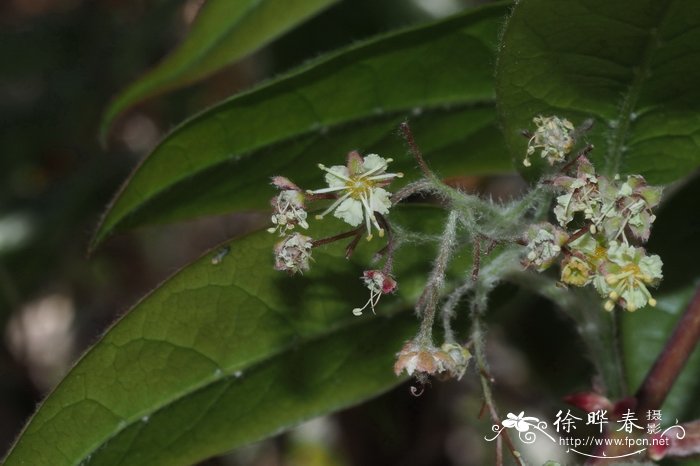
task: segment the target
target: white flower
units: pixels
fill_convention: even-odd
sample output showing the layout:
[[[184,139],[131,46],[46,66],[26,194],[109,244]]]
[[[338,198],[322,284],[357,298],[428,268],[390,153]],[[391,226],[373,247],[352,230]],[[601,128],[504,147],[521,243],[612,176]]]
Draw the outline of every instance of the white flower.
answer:
[[[560,279],[562,283],[581,287],[587,285],[591,280],[592,268],[589,262],[573,255],[571,255],[562,261],[561,268],[561,275]]]
[[[600,178],[595,173],[593,166],[586,157],[582,156],[577,159],[577,172],[575,177],[565,175],[556,177],[552,181],[553,185],[563,190],[564,194],[557,197],[557,204],[554,209],[555,216],[562,227],[566,227],[574,218],[574,214],[581,212],[585,218],[595,223],[601,215],[602,206],[604,201],[601,197],[600,188]]]
[[[271,200],[273,208],[273,213],[271,220],[274,226],[268,229],[267,232],[274,233],[279,230],[280,236],[284,236],[288,231],[294,229],[296,225],[308,230],[307,213],[304,207],[304,197],[301,192],[294,190],[285,190]]]
[[[527,249],[527,254],[524,263],[524,267],[534,267],[541,271],[549,267],[559,255],[561,252],[561,247],[566,243],[568,236],[564,231],[548,223],[532,224],[526,233]]]
[[[459,345],[451,343],[445,343],[439,348],[413,340],[407,342],[398,354],[394,367],[395,374],[399,375],[404,371],[410,376],[415,375],[419,378],[432,375],[447,378],[461,379],[472,356],[467,349]]]
[[[352,311],[355,316],[361,316],[364,309],[370,306],[374,314],[375,312],[375,307],[383,294],[389,294],[394,292],[397,287],[396,281],[390,276],[378,270],[369,270],[363,272],[361,279],[370,292],[370,297],[366,304],[361,308],[356,308]]]
[[[293,273],[305,271],[309,269],[309,261],[311,258],[312,238],[298,233],[295,233],[286,237],[274,246],[275,260],[275,269],[287,271]]]
[[[348,161],[346,166],[337,165],[329,168],[319,163],[319,167],[326,172],[325,179],[329,187],[308,192],[312,194],[321,194],[337,192],[339,197],[325,211],[315,217],[321,219],[330,212],[335,211],[334,216],[353,226],[359,226],[364,220],[367,230],[367,239],[372,240],[372,225],[378,230],[380,236],[384,236],[384,231],[377,220],[375,213],[388,214],[391,206],[390,193],[382,188],[390,183],[393,179],[402,177],[403,173],[386,173],[387,166],[393,159],[385,159],[375,154],[369,154],[363,158],[356,151],[348,153]]]
[[[274,233],[279,230],[280,236],[284,236],[289,231],[293,229],[298,225],[305,229],[309,229],[306,221],[307,215],[304,204],[304,195],[299,187],[288,179],[281,176],[276,176],[272,177],[272,185],[276,187],[282,192],[270,200],[273,208],[273,213],[271,220],[274,226],[268,229],[267,232]]]
[[[448,353],[430,345],[429,346],[420,344],[414,341],[408,341],[397,355],[397,359],[394,366],[395,375],[399,375],[405,370],[410,377],[415,373],[418,374],[433,375],[442,373],[448,371],[453,363]]]
[[[460,380],[464,374],[471,358],[471,354],[464,346],[454,343],[445,343],[441,346],[441,350],[449,356],[452,362],[450,369],[452,376],[458,380]]]
[[[562,119],[556,116],[545,117],[539,116],[532,119],[537,126],[537,128],[528,142],[527,152],[523,164],[527,167],[531,166],[529,156],[535,153],[536,149],[541,149],[540,156],[548,161],[550,165],[564,161],[567,155],[573,147],[575,142],[573,135],[574,127],[572,123],[566,119]]]
[[[662,190],[658,187],[648,186],[644,178],[639,175],[630,175],[625,182],[618,186],[617,184],[610,188],[611,205],[614,206],[614,211],[605,218],[602,226],[607,236],[611,239],[620,238],[627,243],[627,232],[633,237],[644,242],[648,240],[652,224],[656,218],[652,211],[659,204]]]
[[[634,311],[647,305],[656,306],[656,301],[651,295],[647,287],[656,285],[662,277],[662,261],[658,255],[647,256],[644,248],[637,248],[613,241],[607,251],[607,261],[601,268],[601,274],[594,279],[594,285],[600,294],[610,299],[605,304],[606,310],[612,310],[615,302],[619,302],[627,311]]]

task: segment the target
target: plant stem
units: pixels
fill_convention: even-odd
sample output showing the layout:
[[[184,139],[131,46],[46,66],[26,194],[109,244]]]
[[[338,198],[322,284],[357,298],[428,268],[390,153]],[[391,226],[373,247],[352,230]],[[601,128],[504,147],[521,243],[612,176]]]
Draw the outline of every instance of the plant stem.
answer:
[[[567,162],[559,171],[561,173],[565,173],[579,158],[583,156],[587,156],[594,148],[593,144],[589,144],[576,154],[574,158]]]
[[[358,227],[358,228],[338,234],[333,236],[320,239],[312,242],[312,247],[316,247],[334,242],[349,237],[356,236],[362,232],[362,227]]]
[[[473,286],[473,282],[469,279],[451,293],[441,308],[445,341],[448,343],[456,343],[456,338],[453,330],[451,327],[451,322],[454,317],[456,309],[460,301],[466,294],[472,290]]]
[[[419,334],[419,339],[428,344],[432,343],[432,330],[435,313],[440,293],[443,287],[447,268],[456,244],[457,222],[458,216],[457,212],[453,210],[449,214],[441,240],[438,255],[435,262],[428,282],[423,292],[416,305],[416,310],[422,318]]]
[[[672,334],[641,385],[636,394],[638,413],[643,413],[649,410],[659,409],[663,403],[681,371],[700,339],[700,287],[698,287],[691,301],[678,322]]]
[[[476,282],[478,278],[480,268],[481,250],[481,243],[482,239],[481,235],[476,234],[474,238],[473,245],[473,262],[471,278],[473,282]]]
[[[436,175],[431,171],[424,159],[421,152],[416,143],[413,134],[407,121],[405,121],[400,124],[400,130],[409,147],[409,149],[416,160],[421,170],[426,178],[434,182],[440,183],[440,181]]]
[[[415,194],[419,194],[427,195],[435,191],[433,184],[423,180],[418,181],[414,182],[407,185],[402,188],[394,193],[391,198],[392,205],[395,205],[407,198]]]
[[[472,310],[472,341],[474,345],[474,354],[480,379],[485,404],[488,410],[493,423],[500,425],[501,421],[496,408],[491,389],[492,378],[489,375],[485,352],[485,340],[481,324],[481,315],[484,310],[475,305]],[[503,429],[503,438],[508,449],[518,465],[523,466],[524,464],[509,435],[507,429]],[[503,465],[502,450],[501,442],[497,442],[496,449],[496,466]],[[502,438],[499,435],[498,439]]]

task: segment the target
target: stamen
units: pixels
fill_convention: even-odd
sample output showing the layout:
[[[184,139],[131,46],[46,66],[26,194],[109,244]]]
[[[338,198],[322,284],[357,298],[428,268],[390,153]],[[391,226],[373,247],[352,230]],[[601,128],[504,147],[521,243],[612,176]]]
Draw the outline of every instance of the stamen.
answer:
[[[306,192],[309,194],[321,194],[338,191],[344,190],[349,188],[346,186],[343,186],[339,187],[334,187],[324,188],[316,190],[307,190]]]
[[[351,180],[347,177],[336,172],[332,171],[324,165],[322,164],[318,164],[318,167],[322,170],[327,172],[333,175],[342,180],[350,182]]]
[[[371,214],[371,210],[368,203],[364,193],[363,192],[360,196],[360,198],[362,203],[365,208],[365,216],[366,226],[368,234],[367,237],[367,241],[370,241],[373,237],[371,233],[371,226],[370,222],[371,220],[370,216]]]
[[[375,293],[371,292],[370,296],[370,300],[372,312],[376,315],[375,308],[375,307],[378,303],[381,297],[381,292],[377,292]]]
[[[375,314],[376,316],[375,307],[378,303],[382,293],[375,292],[370,290],[370,297],[362,308],[354,308],[352,311],[353,315],[357,316],[361,316],[363,312],[369,305],[374,315]]]
[[[339,198],[333,203],[322,213],[315,216],[315,218],[320,220],[321,219],[326,215],[333,210],[342,202],[350,196],[349,192]]]
[[[401,178],[404,176],[403,173],[399,172],[400,173],[391,173],[372,176],[367,178],[367,180],[376,181],[377,181],[394,178]]]
[[[382,164],[378,165],[370,170],[366,172],[361,174],[358,178],[359,179],[365,178],[366,177],[381,170],[388,168],[388,163],[392,162],[394,160],[390,158],[385,160]]]

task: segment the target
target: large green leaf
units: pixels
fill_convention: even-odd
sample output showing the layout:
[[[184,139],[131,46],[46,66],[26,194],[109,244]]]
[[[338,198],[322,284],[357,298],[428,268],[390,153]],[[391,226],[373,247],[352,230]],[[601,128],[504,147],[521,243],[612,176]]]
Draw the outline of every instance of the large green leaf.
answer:
[[[303,67],[287,76],[251,91],[232,98],[189,120],[173,131],[135,171],[114,200],[96,234],[94,244],[98,243],[117,228],[149,222],[166,209],[165,217],[180,218],[234,208],[258,208],[266,205],[268,194],[259,196],[270,174],[283,173],[298,182],[314,169],[312,162],[341,160],[353,144],[365,147],[382,138],[404,117],[426,112],[422,125],[442,133],[447,143],[471,138],[473,142],[481,142],[483,131],[494,133],[488,110],[493,98],[492,71],[497,33],[505,7],[499,4],[462,14],[440,22],[391,34],[362,43]],[[466,157],[477,162],[475,166],[494,166],[493,162],[479,162],[479,147],[474,147]],[[231,196],[228,183],[250,186]],[[209,190],[219,192],[215,205],[209,205]],[[444,118],[434,115],[439,109],[447,113]],[[148,209],[149,202],[158,209]]]
[[[101,127],[102,139],[106,138],[110,126],[116,117],[126,109],[142,100],[194,82],[249,54],[338,0],[208,0],[201,9],[186,38],[181,45],[157,66],[130,86],[112,102],[105,114]]]
[[[520,135],[520,130],[532,127],[532,116],[555,114],[566,117],[577,125],[589,117],[596,121],[588,139],[595,145],[593,158],[604,173],[642,173],[651,183],[666,183],[681,177],[700,164],[700,70],[697,60],[700,52],[700,3],[692,0],[528,0],[517,3],[505,31],[497,67],[497,91],[500,112],[507,138],[517,162],[521,167],[527,140]]]
[[[416,331],[415,319],[405,314],[399,317],[374,319],[354,326],[331,332],[318,340],[306,343],[301,348],[283,353],[240,374],[229,374],[163,409],[128,426],[93,454],[85,464],[110,466],[161,465],[165,466],[190,465],[201,459],[265,437],[315,416],[327,413],[379,394],[396,385],[399,381],[391,370],[397,348]]]
[[[343,245],[326,246],[314,251],[313,269],[303,276],[289,277],[272,269],[271,247],[276,238],[264,231],[232,242],[230,251],[217,265],[211,261],[221,253],[214,250],[177,274],[131,310],[87,353],[37,411],[8,457],[5,465],[74,465],[92,458],[92,465],[185,464],[283,430],[308,418],[353,404],[393,387],[398,381],[390,369],[394,354],[415,329],[414,316],[402,317],[394,312],[407,307],[416,297],[429,265],[428,248],[399,250],[396,274],[400,284],[398,296],[382,300],[379,316],[352,317],[351,309],[367,300],[366,291],[358,278],[361,269],[343,258]],[[433,209],[415,207],[391,213],[406,228],[427,232],[439,232],[442,216]],[[317,236],[343,228],[334,218],[311,224]],[[376,240],[370,243],[362,242],[356,262],[369,263],[369,257],[381,244]]]
[[[337,152],[339,147],[357,149],[364,153],[376,152],[396,160],[390,165],[391,171],[405,171],[406,177],[392,184],[393,190],[418,177],[421,173],[416,169],[414,159],[405,153],[404,142],[396,131],[404,118],[401,114],[385,118],[376,118],[330,131],[324,134],[317,133],[302,137],[289,143],[264,148],[254,157],[246,157],[234,163],[219,165],[191,176],[176,189],[165,191],[139,206],[137,211],[123,220],[118,229],[125,229],[147,223],[166,223],[211,214],[221,214],[239,209],[268,208],[268,201],[273,193],[269,184],[269,175],[285,175],[306,189],[325,187],[322,172],[315,166],[318,161],[334,164],[345,163],[345,155]],[[474,175],[510,171],[512,167],[501,133],[495,122],[493,106],[469,107],[437,112],[427,112],[411,120],[411,125],[418,138],[422,150],[434,169],[443,174],[457,173]],[[260,156],[266,160],[265,165],[260,166]]]

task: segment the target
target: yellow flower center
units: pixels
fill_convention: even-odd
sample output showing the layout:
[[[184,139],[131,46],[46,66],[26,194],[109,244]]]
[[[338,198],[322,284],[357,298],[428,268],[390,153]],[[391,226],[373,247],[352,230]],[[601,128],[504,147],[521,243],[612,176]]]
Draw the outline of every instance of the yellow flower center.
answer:
[[[356,200],[361,200],[364,194],[364,199],[368,199],[373,188],[375,184],[372,180],[368,180],[367,178],[351,177],[351,181],[347,184],[347,189],[350,195],[350,197]]]
[[[607,249],[601,246],[597,246],[594,252],[591,254],[590,258],[592,263],[595,264],[599,263],[602,260],[606,257],[607,253]]]
[[[633,263],[632,263],[625,265],[622,269],[621,273],[624,273],[628,275],[631,275],[636,278],[638,277],[641,278],[642,274],[640,269],[638,265]]]
[[[587,283],[590,276],[590,268],[584,261],[573,259],[567,263],[567,264],[562,271],[561,281],[568,284],[576,286],[583,286]]]

